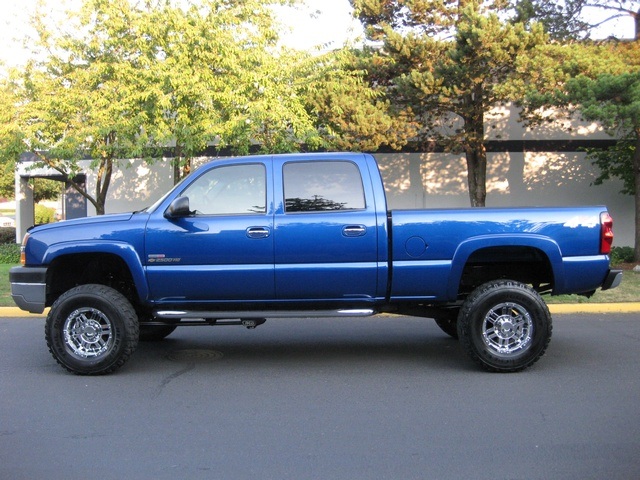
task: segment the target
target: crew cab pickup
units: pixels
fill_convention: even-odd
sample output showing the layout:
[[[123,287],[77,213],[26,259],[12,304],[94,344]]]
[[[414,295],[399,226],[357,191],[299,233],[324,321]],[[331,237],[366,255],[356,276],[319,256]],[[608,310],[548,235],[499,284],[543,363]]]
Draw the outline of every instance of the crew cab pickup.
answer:
[[[152,206],[138,213],[114,214],[32,227],[22,243],[22,265],[9,271],[13,297],[18,307],[36,314],[51,306],[45,324],[46,342],[57,363],[76,374],[102,374],[115,371],[127,361],[141,339],[162,339],[179,326],[208,325],[242,325],[253,329],[269,318],[346,317],[393,313],[433,318],[445,333],[460,339],[470,358],[489,371],[517,371],[529,367],[544,354],[552,334],[552,319],[541,294],[585,294],[619,285],[622,271],[610,270],[608,255],[613,241],[612,220],[605,207],[547,208],[388,210],[382,179],[374,157],[353,152],[256,156],[214,160],[197,169]]]

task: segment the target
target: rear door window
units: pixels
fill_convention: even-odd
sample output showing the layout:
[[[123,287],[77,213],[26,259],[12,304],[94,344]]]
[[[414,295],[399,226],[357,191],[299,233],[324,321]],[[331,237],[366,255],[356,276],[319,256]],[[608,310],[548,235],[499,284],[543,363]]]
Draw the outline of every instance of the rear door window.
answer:
[[[316,161],[312,162],[294,162],[285,164],[283,169],[284,181],[285,213],[307,212],[348,211],[358,210],[366,208],[364,192],[361,176],[358,167],[353,163],[346,161]]]

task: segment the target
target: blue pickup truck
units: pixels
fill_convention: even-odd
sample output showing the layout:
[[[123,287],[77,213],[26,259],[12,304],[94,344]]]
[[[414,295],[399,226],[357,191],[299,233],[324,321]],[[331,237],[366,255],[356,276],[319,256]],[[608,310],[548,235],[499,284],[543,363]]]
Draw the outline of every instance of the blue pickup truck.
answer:
[[[444,332],[460,340],[469,356],[488,371],[508,372],[528,368],[544,354],[552,334],[552,320],[541,294],[592,294],[597,288],[608,289],[619,285],[622,271],[610,270],[608,255],[613,241],[612,220],[604,207],[552,208],[388,210],[383,183],[374,157],[355,153],[320,153],[245,157],[211,161],[191,174],[152,206],[139,212],[87,218],[34,227],[27,233],[22,245],[22,265],[9,271],[15,304],[28,312],[40,313],[51,306],[45,325],[45,339],[56,361],[69,371],[80,374],[112,373],[126,362],[141,340],[162,339],[179,326],[208,325],[241,325],[253,329],[269,318],[348,317],[393,313],[433,318]]]

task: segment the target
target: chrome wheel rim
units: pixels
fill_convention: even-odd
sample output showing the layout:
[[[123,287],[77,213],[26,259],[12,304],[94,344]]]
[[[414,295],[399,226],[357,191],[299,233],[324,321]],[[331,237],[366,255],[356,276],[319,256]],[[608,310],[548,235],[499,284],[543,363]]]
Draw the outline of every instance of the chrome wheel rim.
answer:
[[[515,303],[506,302],[495,306],[487,313],[483,321],[482,328],[482,337],[485,344],[491,352],[497,355],[506,357],[514,355],[526,350],[531,344],[533,336],[533,322],[530,315],[526,309]]]
[[[114,334],[111,321],[103,312],[94,308],[85,307],[74,310],[67,318],[63,327],[64,341],[71,353],[83,359],[94,358],[101,356],[110,350],[114,343]]]

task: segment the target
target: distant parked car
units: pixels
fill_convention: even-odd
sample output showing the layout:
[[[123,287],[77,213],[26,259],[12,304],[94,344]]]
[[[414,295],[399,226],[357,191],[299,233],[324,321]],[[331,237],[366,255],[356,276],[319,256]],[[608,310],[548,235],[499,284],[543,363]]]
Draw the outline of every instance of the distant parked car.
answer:
[[[3,217],[5,216],[1,217],[0,218],[0,227],[15,227],[15,220],[9,217]]]

